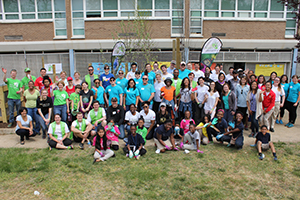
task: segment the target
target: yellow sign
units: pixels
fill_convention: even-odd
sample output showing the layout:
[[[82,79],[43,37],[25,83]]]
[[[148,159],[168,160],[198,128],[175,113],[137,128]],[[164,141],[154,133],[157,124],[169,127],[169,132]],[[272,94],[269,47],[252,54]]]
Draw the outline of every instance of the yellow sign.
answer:
[[[159,70],[162,65],[166,65],[168,69],[169,65],[170,67],[171,62],[163,62],[157,61],[159,68]],[[152,62],[150,63],[152,68],[153,68],[153,66],[154,62]]]
[[[256,64],[255,73],[257,76],[262,75],[267,76],[271,76],[269,75],[273,72],[276,72],[278,76],[280,76],[284,74],[284,69],[285,65],[283,64]]]

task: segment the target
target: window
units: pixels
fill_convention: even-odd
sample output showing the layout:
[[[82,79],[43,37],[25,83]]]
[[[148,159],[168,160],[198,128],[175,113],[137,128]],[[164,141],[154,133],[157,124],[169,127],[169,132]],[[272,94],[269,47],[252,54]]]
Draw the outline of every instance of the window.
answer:
[[[84,37],[85,33],[84,18],[83,1],[84,0],[72,0],[72,36],[75,37]],[[94,1],[85,1],[87,2],[89,10],[92,6],[92,4],[90,4]]]
[[[170,0],[155,0],[155,16],[158,17],[169,17],[170,15]]]
[[[202,9],[201,11],[202,5],[202,0],[191,0],[190,3],[190,35],[202,34],[202,15]]]
[[[172,34],[177,34],[181,35],[184,34],[184,0],[173,0],[172,3]]]
[[[297,17],[294,15],[296,14],[291,11],[293,10],[287,10],[286,15],[286,19],[287,19],[286,23],[286,27],[285,34],[286,36],[291,37],[295,35],[296,33],[296,19],[293,18]]]
[[[100,1],[98,0],[86,0],[86,17],[88,18],[101,17],[101,8]]]
[[[221,11],[222,9],[221,16],[224,17],[235,17],[235,5],[236,1],[234,0],[222,0],[221,3]]]

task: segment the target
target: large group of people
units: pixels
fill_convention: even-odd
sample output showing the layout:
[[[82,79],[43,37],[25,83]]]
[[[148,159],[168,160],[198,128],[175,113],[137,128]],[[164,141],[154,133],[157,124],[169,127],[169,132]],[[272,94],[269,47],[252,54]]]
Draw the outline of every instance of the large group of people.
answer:
[[[171,150],[194,150],[201,154],[200,144],[206,145],[213,144],[213,138],[220,143],[226,142],[228,147],[243,148],[244,142],[243,130],[251,129],[250,137],[257,138],[253,146],[257,146],[260,160],[264,157],[261,150],[271,146],[275,161],[277,158],[274,146],[270,141],[270,132],[274,132],[275,124],[283,124],[283,117],[286,109],[289,113],[289,121],[284,125],[289,128],[293,127],[297,116],[297,109],[300,99],[300,85],[295,74],[289,83],[287,75],[277,76],[277,72],[272,72],[268,80],[262,75],[256,76],[252,70],[235,69],[230,66],[228,75],[224,73],[222,64],[216,64],[214,71],[207,67],[202,70],[199,63],[194,63],[194,71],[191,63],[181,62],[178,70],[176,66],[176,61],[172,61],[170,66],[153,64],[153,70],[149,63],[145,64],[145,72],[138,71],[138,63],[131,63],[131,70],[127,74],[122,70],[118,71],[116,77],[110,72],[110,67],[105,65],[103,74],[94,74],[93,66],[88,66],[88,74],[81,80],[80,72],[75,72],[72,79],[64,70],[53,82],[46,72],[45,68],[40,69],[40,77],[36,78],[31,73],[30,67],[25,69],[25,76],[21,81],[16,79],[17,71],[12,69],[7,79],[7,69],[2,69],[4,74],[3,80],[8,86],[9,128],[16,121],[16,132],[20,137],[20,142],[23,146],[30,137],[42,134],[42,138],[47,139],[50,147],[60,149],[73,149],[72,142],[78,142],[80,148],[84,150],[84,144],[95,146],[94,162],[103,161],[115,155],[114,151],[119,150],[119,139],[123,139],[125,143],[123,150],[126,156],[138,159],[147,152],[144,146],[147,140],[153,139],[157,149],[156,154]],[[19,114],[14,120],[14,105]],[[25,107],[21,107],[21,96],[24,97]]]

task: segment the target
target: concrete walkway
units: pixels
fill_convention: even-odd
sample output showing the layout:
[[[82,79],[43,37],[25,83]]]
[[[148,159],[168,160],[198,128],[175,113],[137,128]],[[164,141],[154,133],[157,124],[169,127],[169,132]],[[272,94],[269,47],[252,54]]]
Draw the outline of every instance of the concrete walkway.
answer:
[[[47,148],[48,146],[46,139],[42,139],[42,135],[38,135],[25,142],[25,145],[20,145],[20,138],[19,136],[15,134],[15,128],[3,128],[1,129],[0,130],[0,148],[12,148],[10,147],[19,148]],[[298,118],[294,127],[292,128],[288,128],[283,125],[275,125],[275,132],[271,134],[271,140],[274,142],[300,142],[300,119]],[[254,143],[255,139],[253,138],[249,138],[248,135],[250,134],[250,130],[248,131],[244,131],[244,142],[246,146],[250,146],[249,145]],[[283,121],[285,125],[288,121],[288,114],[287,111],[283,120]],[[146,146],[153,146],[154,144],[153,140],[147,142]],[[120,146],[123,147],[124,145],[123,141],[120,141]],[[79,147],[78,143],[74,143],[74,147]],[[300,118],[300,109],[298,109],[298,115]]]

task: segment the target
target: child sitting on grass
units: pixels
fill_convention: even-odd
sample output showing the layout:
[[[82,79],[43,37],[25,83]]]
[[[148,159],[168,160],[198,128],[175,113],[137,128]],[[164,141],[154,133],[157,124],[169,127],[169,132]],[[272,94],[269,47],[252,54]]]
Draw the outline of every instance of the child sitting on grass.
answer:
[[[194,150],[196,150],[198,154],[199,153],[203,153],[203,151],[200,151],[200,146],[201,138],[199,133],[196,129],[196,128],[195,124],[191,123],[190,123],[189,127],[189,131],[184,135],[184,142],[183,149]]]
[[[270,147],[273,154],[275,162],[276,161],[278,160],[275,149],[274,145],[271,141],[270,134],[266,125],[262,125],[261,128],[261,132],[257,132],[259,133],[257,134],[255,144],[257,144],[257,147],[260,161],[261,160],[263,160],[265,156],[264,155],[262,152],[262,150],[268,150]]]
[[[128,137],[128,141],[123,149],[123,150],[127,157],[131,158],[135,157],[137,160],[147,152],[143,147],[144,143],[144,140],[141,135],[136,133],[136,126],[132,124],[130,127],[130,131],[131,133]]]
[[[180,124],[180,129],[181,127],[184,131],[184,135],[185,134],[189,131],[189,128],[190,122],[196,123],[195,122],[191,117],[191,112],[188,110],[185,111],[185,116],[183,120],[182,120]]]
[[[118,125],[115,125],[114,120],[112,117],[108,122],[109,122],[104,128],[106,132],[107,139],[110,140],[111,140],[111,147],[112,149],[117,151],[119,148],[118,138],[120,134],[120,129],[119,131]]]
[[[184,147],[183,146],[184,132],[182,128],[180,128],[180,123],[181,122],[177,121],[176,120],[174,130],[174,134],[175,146],[181,145],[180,146],[180,147]]]
[[[207,129],[205,129],[211,125],[213,124],[210,121],[210,115],[204,115],[204,116],[200,123],[196,126],[196,130],[200,133],[201,137],[202,144],[206,145],[209,144],[207,132]]]
[[[95,142],[95,147],[94,160],[93,165],[95,162],[104,161],[113,156],[114,154],[114,153],[110,148],[110,141],[107,139],[105,131],[103,127],[99,127],[97,130],[97,132]]]

